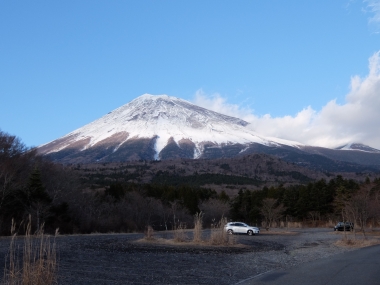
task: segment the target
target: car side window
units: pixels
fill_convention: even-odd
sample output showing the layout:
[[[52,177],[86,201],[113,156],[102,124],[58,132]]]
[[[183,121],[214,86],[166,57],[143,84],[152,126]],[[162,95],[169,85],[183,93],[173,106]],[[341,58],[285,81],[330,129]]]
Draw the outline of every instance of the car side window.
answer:
[[[241,223],[237,223],[234,225],[241,227],[245,226]]]

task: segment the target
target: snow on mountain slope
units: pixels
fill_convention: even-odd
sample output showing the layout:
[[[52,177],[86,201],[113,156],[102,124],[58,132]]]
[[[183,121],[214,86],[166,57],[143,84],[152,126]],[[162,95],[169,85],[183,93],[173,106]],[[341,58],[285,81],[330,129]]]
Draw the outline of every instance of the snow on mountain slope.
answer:
[[[145,94],[141,96],[98,119],[74,131],[59,139],[39,147],[40,153],[45,154],[57,152],[70,148],[79,148],[83,151],[103,144],[112,145],[114,153],[129,140],[145,138],[155,138],[155,158],[158,159],[161,151],[168,143],[171,137],[178,146],[181,140],[188,140],[195,144],[194,159],[202,154],[202,143],[208,142],[218,145],[259,143],[265,145],[286,145],[297,147],[303,145],[296,142],[273,138],[267,138],[256,133],[249,128],[249,124],[243,120],[214,112],[200,107],[181,99],[164,95],[153,95]]]

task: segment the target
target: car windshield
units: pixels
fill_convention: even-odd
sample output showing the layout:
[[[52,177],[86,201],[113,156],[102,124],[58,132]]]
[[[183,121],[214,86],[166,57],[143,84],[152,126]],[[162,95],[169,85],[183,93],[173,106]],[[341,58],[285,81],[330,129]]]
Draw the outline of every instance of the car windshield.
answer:
[[[350,226],[354,224],[350,222],[344,222],[346,223],[342,222],[338,222],[337,226],[344,226],[342,225]]]

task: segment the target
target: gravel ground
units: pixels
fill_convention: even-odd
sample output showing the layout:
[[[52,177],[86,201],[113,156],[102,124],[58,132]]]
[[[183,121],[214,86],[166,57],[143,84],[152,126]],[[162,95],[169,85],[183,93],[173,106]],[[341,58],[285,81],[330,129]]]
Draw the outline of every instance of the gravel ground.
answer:
[[[284,268],[343,252],[350,249],[335,246],[334,242],[342,238],[342,233],[335,233],[330,229],[320,229],[309,228],[305,229],[275,229],[252,237],[243,235],[235,236],[237,242],[245,247],[219,247],[179,245],[158,245],[152,242],[142,243],[136,241],[143,238],[143,234],[112,234],[59,236],[56,240],[58,245],[59,259],[59,284],[204,284],[236,284],[248,278],[273,269]],[[0,238],[0,265],[3,269],[5,257],[9,248],[9,238]],[[164,233],[164,238],[171,238],[171,233]],[[209,235],[209,231],[205,230],[204,235]]]

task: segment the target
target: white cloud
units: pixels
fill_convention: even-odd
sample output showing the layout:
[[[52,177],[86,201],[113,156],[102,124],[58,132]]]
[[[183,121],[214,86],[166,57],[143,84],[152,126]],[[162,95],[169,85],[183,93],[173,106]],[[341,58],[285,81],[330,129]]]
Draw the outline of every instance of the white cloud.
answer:
[[[251,123],[252,128],[257,132],[263,135],[298,141],[305,144],[329,147],[334,147],[351,142],[361,142],[380,149],[380,51],[369,58],[369,74],[365,77],[353,76],[351,79],[350,91],[346,96],[344,104],[340,105],[334,100],[330,101],[319,111],[315,110],[310,106],[300,111],[294,116],[272,117],[268,114],[263,116],[258,116],[254,114],[253,110],[234,104],[229,104],[226,99],[219,94],[208,95],[201,90],[198,90],[195,95],[194,103],[209,109],[228,115],[241,118]]]
[[[239,114],[239,118],[246,119],[244,118],[252,116],[253,111],[249,108],[240,106],[241,105],[231,104],[227,103],[227,99],[222,97],[219,93],[207,94],[202,89],[196,90],[195,96],[193,102],[195,104],[214,111],[231,116],[237,117],[237,114]]]
[[[374,25],[376,29],[376,32],[379,33],[380,31],[380,0],[365,0],[363,1],[367,4],[367,8],[372,15],[369,19],[369,23]]]

